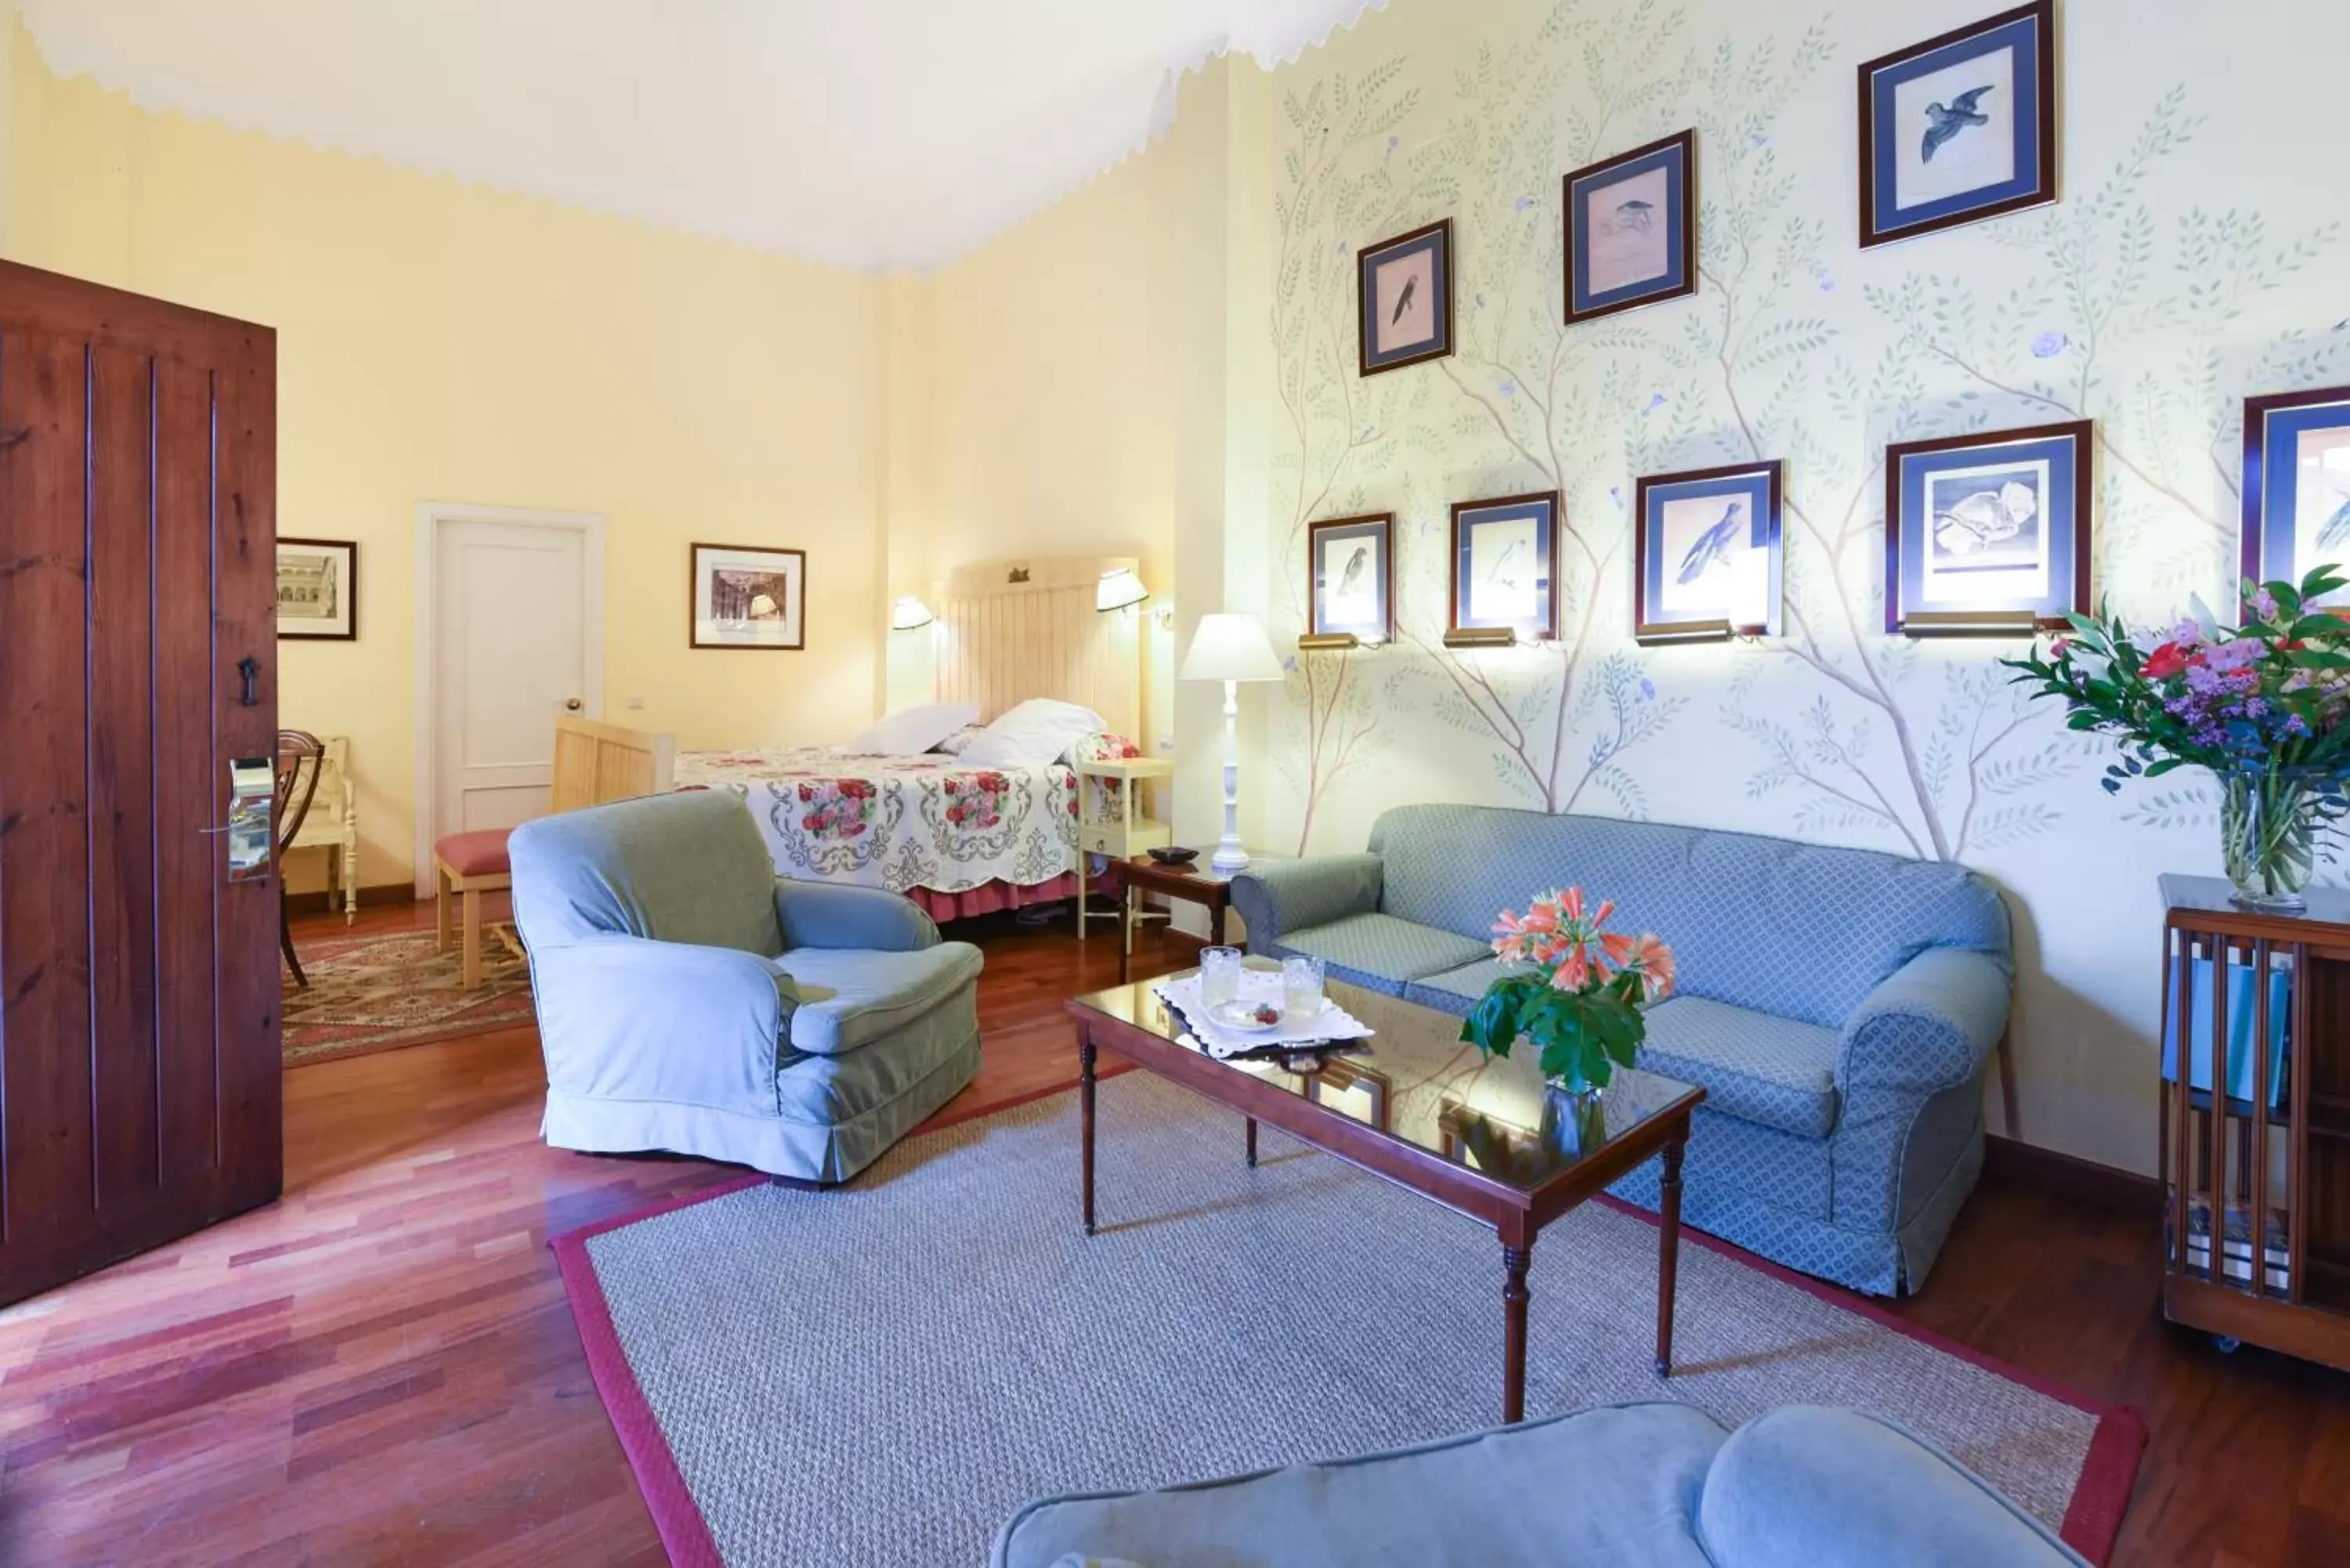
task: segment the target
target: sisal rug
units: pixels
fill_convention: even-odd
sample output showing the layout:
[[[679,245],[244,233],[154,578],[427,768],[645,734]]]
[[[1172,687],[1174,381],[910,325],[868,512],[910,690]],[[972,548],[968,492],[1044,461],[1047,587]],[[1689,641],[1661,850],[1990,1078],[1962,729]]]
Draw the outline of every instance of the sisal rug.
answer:
[[[533,1017],[527,962],[486,928],[483,943],[483,986],[470,992],[463,989],[460,953],[438,953],[432,931],[303,940],[297,947],[310,986],[301,990],[280,964],[283,1025],[282,1055],[286,1067],[442,1041],[529,1023]]]
[[[909,1140],[846,1189],[808,1193],[750,1178],[554,1241],[596,1380],[675,1563],[926,1568],[983,1564],[994,1530],[1025,1501],[1043,1494],[1154,1486],[1420,1442],[1497,1422],[1502,1351],[1501,1257],[1491,1231],[1266,1128],[1264,1163],[1245,1168],[1239,1118],[1141,1072],[1101,1084],[1096,1238],[1078,1227],[1076,1097],[1068,1092]],[[1729,1425],[1787,1403],[1855,1405],[1929,1435],[2098,1561],[2112,1544],[2145,1436],[2134,1415],[2100,1409],[1708,1239],[1687,1236],[1680,1260],[1674,1377],[1651,1371],[1656,1232],[1636,1211],[1589,1204],[1543,1231],[1534,1263],[1526,1410],[1531,1417],[1598,1402],[1668,1397],[1696,1403]]]

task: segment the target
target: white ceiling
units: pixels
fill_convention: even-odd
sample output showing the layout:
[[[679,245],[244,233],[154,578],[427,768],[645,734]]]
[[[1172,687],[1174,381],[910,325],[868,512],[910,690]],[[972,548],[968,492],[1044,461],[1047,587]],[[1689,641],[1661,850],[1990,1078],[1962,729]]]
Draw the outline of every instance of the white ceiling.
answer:
[[[1272,65],[1386,0],[16,0],[51,69],[129,91],[138,103],[825,262],[862,268],[932,265],[960,254],[1143,145],[1170,113],[1177,75],[1229,48]]]

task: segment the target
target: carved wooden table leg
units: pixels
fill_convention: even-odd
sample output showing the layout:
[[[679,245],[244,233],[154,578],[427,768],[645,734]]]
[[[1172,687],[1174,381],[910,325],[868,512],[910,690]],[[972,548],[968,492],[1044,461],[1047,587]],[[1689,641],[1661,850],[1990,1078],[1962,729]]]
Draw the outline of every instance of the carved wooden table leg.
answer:
[[[1081,1164],[1082,1213],[1085,1234],[1090,1236],[1096,1233],[1095,1207],[1096,1071],[1097,1049],[1088,1033],[1081,1033],[1079,1049],[1081,1117]]]
[[[1523,1420],[1529,1292],[1527,1278],[1533,1250],[1531,1237],[1524,1246],[1513,1246],[1505,1240],[1503,1249],[1505,1274],[1503,1295],[1505,1316],[1503,1420],[1506,1425]]]
[[[1253,1169],[1258,1163],[1258,1123],[1254,1117],[1246,1117],[1245,1123],[1246,1165]]]
[[[1682,1180],[1681,1168],[1686,1144],[1685,1137],[1667,1145],[1662,1153],[1662,1172],[1659,1184],[1659,1251],[1655,1369],[1660,1376],[1670,1376]]]

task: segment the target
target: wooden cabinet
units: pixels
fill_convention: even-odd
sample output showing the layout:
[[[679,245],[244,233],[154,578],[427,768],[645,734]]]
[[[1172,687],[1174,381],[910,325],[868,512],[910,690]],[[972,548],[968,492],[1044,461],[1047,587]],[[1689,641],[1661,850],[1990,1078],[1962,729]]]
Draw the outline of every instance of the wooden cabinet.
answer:
[[[2350,1370],[2350,893],[2313,888],[2306,912],[2291,916],[2238,909],[2219,878],[2163,877],[2167,913],[2162,971],[2165,1048],[2160,1166],[2166,1197],[2164,1312],[2170,1320]]]

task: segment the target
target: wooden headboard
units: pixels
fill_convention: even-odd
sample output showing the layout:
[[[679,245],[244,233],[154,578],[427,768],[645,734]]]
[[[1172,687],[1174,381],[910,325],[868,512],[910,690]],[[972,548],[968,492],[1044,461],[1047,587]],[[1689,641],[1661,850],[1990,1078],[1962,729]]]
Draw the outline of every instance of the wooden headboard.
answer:
[[[671,735],[649,733],[595,721],[562,716],[556,718],[550,809],[557,813],[604,803],[669,792],[674,785],[674,743]]]
[[[1112,730],[1134,737],[1142,732],[1139,619],[1132,612],[1098,612],[1095,607],[1096,590],[1104,573],[1139,566],[1135,556],[1055,556],[972,563],[955,569],[938,591],[938,701],[977,703],[984,723],[1024,699],[1050,698],[1080,703],[1100,713]]]

